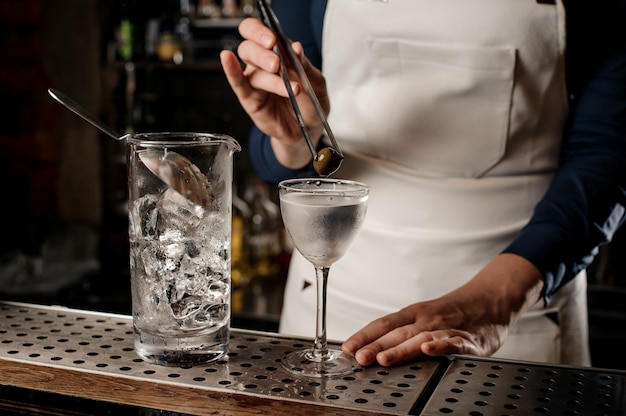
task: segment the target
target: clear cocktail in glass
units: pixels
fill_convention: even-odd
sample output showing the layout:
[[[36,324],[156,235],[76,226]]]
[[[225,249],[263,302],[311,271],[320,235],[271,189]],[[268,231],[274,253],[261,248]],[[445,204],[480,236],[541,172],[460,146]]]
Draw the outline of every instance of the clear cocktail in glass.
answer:
[[[317,178],[313,179],[293,179],[282,181],[279,185],[279,196],[283,221],[296,249],[314,266],[316,276],[317,300],[316,330],[313,348],[291,352],[283,357],[282,364],[290,372],[312,377],[318,377],[340,375],[351,373],[358,365],[355,359],[339,350],[328,348],[326,329],[326,295],[328,275],[331,266],[347,252],[363,223],[366,214],[369,189],[367,185],[349,180]]]

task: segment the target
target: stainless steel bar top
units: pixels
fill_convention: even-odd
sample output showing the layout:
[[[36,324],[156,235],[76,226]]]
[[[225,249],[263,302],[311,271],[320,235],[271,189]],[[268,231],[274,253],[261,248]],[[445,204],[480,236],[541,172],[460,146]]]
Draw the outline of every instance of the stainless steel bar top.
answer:
[[[352,375],[338,378],[300,378],[284,371],[280,364],[281,357],[289,351],[308,345],[311,341],[266,333],[232,329],[229,354],[224,359],[208,365],[190,368],[163,367],[143,362],[134,353],[132,319],[128,316],[92,312],[60,307],[7,302],[0,302],[0,385],[42,391],[94,400],[187,414],[240,415],[334,414],[339,415],[381,414],[466,415],[626,415],[626,371],[568,367],[459,356],[419,361],[391,368],[375,366],[364,368]]]

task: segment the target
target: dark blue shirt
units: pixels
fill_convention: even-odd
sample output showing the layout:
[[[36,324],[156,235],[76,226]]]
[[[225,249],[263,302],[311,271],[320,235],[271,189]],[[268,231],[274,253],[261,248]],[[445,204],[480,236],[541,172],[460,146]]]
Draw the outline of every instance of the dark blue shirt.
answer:
[[[608,242],[626,217],[626,49],[623,44],[626,39],[625,1],[607,0],[582,1],[566,0],[567,24],[566,80],[570,99],[571,114],[564,134],[559,167],[552,183],[544,198],[539,202],[530,221],[517,237],[503,252],[521,255],[541,270],[545,280],[545,300],[549,299],[556,290],[590,264],[602,244]],[[287,35],[303,44],[307,56],[315,66],[321,67],[321,37],[326,0],[273,0],[272,5]],[[269,138],[255,128],[251,133],[249,144],[252,163],[262,179],[272,184],[286,178],[316,175],[311,165],[298,170],[286,169],[276,159],[271,148]]]

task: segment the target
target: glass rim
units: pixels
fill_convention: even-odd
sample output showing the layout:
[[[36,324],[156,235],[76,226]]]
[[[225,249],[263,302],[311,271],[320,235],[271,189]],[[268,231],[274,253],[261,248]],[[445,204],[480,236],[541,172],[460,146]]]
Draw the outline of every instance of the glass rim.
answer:
[[[242,146],[230,135],[218,133],[190,132],[144,132],[142,133],[129,133],[120,138],[120,140],[126,140],[129,144],[154,146],[173,145],[192,145],[215,144],[223,143],[231,146],[234,151],[240,151]]]
[[[279,190],[282,190],[301,193],[336,193],[344,195],[368,195],[370,190],[369,186],[364,183],[347,179],[323,178],[293,178],[280,181],[278,185]],[[299,184],[329,184],[327,185],[338,184],[351,186],[354,188],[339,189],[317,187],[304,187],[306,188],[295,187]]]

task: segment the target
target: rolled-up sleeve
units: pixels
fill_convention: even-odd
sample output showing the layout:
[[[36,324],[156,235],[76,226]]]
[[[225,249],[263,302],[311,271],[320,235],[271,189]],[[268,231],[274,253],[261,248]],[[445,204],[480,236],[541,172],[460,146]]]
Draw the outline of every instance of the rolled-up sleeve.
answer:
[[[570,121],[564,137],[560,164],[553,181],[545,196],[536,207],[532,218],[516,239],[504,251],[517,254],[529,260],[541,270],[545,279],[545,301],[549,299],[558,289],[591,263],[600,246],[609,241],[625,219],[626,205],[626,48],[614,55],[595,75],[579,97],[570,117]]]

